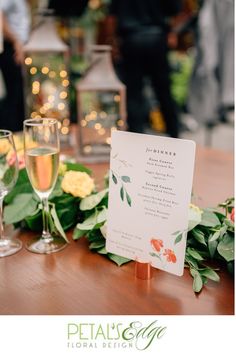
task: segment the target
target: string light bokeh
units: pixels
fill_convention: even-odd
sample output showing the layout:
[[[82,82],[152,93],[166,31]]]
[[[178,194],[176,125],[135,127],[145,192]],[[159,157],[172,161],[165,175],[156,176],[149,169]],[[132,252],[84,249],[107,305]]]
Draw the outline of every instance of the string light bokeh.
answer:
[[[48,117],[57,119],[62,138],[66,140],[69,133],[70,120],[69,117],[69,106],[68,102],[69,92],[69,78],[65,63],[64,57],[62,54],[54,53],[47,55],[39,53],[30,55],[29,53],[25,58],[26,78],[26,99],[28,111],[31,118],[41,118]]]

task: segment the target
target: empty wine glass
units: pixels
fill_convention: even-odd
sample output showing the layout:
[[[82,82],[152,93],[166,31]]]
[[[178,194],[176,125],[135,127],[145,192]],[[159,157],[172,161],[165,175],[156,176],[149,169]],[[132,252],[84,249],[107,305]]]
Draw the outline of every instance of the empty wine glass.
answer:
[[[67,245],[61,238],[54,238],[49,231],[49,211],[48,198],[54,187],[58,176],[59,160],[59,154],[60,148],[59,139],[58,122],[56,119],[44,118],[36,119],[29,119],[24,121],[24,138],[25,160],[26,168],[30,182],[35,192],[41,200],[43,208],[42,212],[43,220],[43,231],[41,237],[36,240],[31,240],[26,247],[29,251],[42,254],[46,254],[59,251]]]
[[[3,257],[11,255],[19,251],[22,247],[22,242],[18,239],[5,236],[4,232],[3,223],[3,202],[4,198],[8,193],[14,186],[17,180],[18,176],[18,163],[16,151],[13,138],[12,132],[5,130],[0,130],[0,257]]]

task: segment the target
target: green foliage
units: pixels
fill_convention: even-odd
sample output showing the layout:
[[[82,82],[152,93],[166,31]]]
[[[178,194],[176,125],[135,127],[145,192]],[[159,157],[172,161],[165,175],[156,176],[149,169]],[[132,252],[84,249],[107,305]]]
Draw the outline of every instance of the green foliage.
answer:
[[[5,197],[4,202],[7,204],[11,204],[16,196],[21,194],[22,193],[28,193],[33,194],[33,189],[29,181],[26,169],[23,169],[19,171],[19,174],[18,179],[14,187],[10,193]]]
[[[234,260],[234,237],[231,235],[227,233],[226,233],[225,237],[220,241],[217,247],[217,250],[222,257],[228,262]]]
[[[229,212],[232,212],[233,204],[233,199],[229,198],[226,202],[219,205],[222,208],[226,210],[224,214],[217,209],[208,209],[203,210],[202,218],[201,222],[188,232],[187,247],[185,261],[190,268],[190,274],[194,277],[193,286],[195,292],[200,292],[203,286],[207,281],[209,279],[218,282],[220,279],[217,273],[206,264],[208,260],[217,260],[221,264],[226,264],[228,270],[233,274],[234,252],[234,225],[232,221],[227,218]]]
[[[220,221],[218,217],[217,217],[215,213],[207,209],[206,208],[203,212],[202,217],[202,221],[201,219],[200,225],[207,227],[218,227],[216,226],[220,225]]]
[[[3,184],[6,186],[12,185],[10,184],[14,181],[14,177],[16,180],[17,172],[15,166],[12,166],[8,168],[7,169],[4,174],[2,180]]]
[[[67,170],[71,170],[76,171],[85,172],[90,175],[91,175],[91,170],[84,166],[84,165],[76,163],[69,162],[65,162],[66,167],[67,165]]]
[[[104,189],[106,190],[102,190],[102,191],[95,194],[93,194],[81,200],[80,205],[80,210],[84,211],[86,210],[90,210],[94,208],[107,196],[108,196],[108,189]]]
[[[215,270],[209,267],[209,260],[214,259],[221,262],[226,263],[228,270],[233,273],[234,249],[234,224],[223,214],[217,209],[206,209],[202,212],[197,208],[190,208],[185,261],[186,266],[189,267],[190,273],[193,278],[193,290],[198,294],[209,280],[218,282],[220,279]],[[107,253],[105,246],[105,239],[101,231],[101,227],[105,224],[106,220],[107,199],[101,198],[105,193],[106,190],[98,193],[99,197],[100,203],[95,206],[94,209],[90,209],[83,223],[78,223],[72,238],[77,239],[85,235],[90,244],[90,249],[105,256],[120,265],[129,261],[129,260]],[[181,242],[187,230],[174,232],[175,244]],[[121,185],[120,194],[121,199],[127,198],[127,193]],[[113,173],[114,178],[113,183],[118,184],[118,180]],[[151,256],[157,256],[156,253],[150,253]],[[232,199],[230,206],[232,212]],[[93,200],[97,199],[93,195]]]
[[[37,201],[33,199],[33,195],[29,193],[21,193],[23,194],[16,195],[14,199],[12,204],[8,205],[4,208],[4,220],[6,224],[14,224],[19,222],[24,219],[29,215],[31,215],[35,213],[37,209]]]
[[[202,214],[197,208],[190,208],[189,221],[185,262],[193,279],[193,288],[195,292],[199,292],[209,279],[212,281],[219,281],[219,277],[215,270],[209,267],[209,260],[215,260],[226,265],[230,273],[233,273],[234,267],[234,223],[227,218],[232,211],[234,199],[230,198],[219,206],[223,208],[223,212],[217,209],[205,209]],[[130,261],[129,259],[112,254],[106,251],[104,234],[103,229],[105,225],[107,217],[108,199],[108,188],[91,195],[82,200],[64,192],[61,188],[61,176],[59,176],[55,187],[50,197],[48,218],[50,230],[54,235],[61,237],[67,241],[65,231],[77,224],[73,234],[73,239],[77,240],[84,236],[88,239],[91,250],[100,254],[108,258],[114,262],[119,266]],[[19,176],[16,184],[13,190],[5,197],[4,220],[7,224],[15,224],[15,226],[28,228],[34,231],[38,231],[42,230],[42,206],[37,196],[34,194],[25,169],[19,171]],[[131,206],[131,199],[125,188],[125,184],[131,182],[128,176],[116,176],[112,173],[112,179],[115,184],[121,183],[120,188],[120,198]],[[89,173],[91,172],[81,165],[68,163],[67,168]],[[187,230],[174,232],[175,244],[182,241],[184,234]]]
[[[4,211],[4,222],[8,224],[13,224],[18,227],[22,227],[30,229],[34,231],[42,231],[42,221],[45,216],[42,212],[42,208],[40,200],[34,192],[29,181],[26,169],[19,170],[19,176],[15,186],[11,192],[4,199],[5,206]],[[79,207],[80,199],[64,192],[61,188],[62,177],[59,175],[54,189],[49,198],[49,214],[48,212],[49,226],[50,230],[53,234],[63,238],[68,242],[65,231],[77,224],[80,215],[80,211]],[[83,165],[71,163],[66,163],[68,170],[74,170],[88,173],[92,172],[83,166]]]

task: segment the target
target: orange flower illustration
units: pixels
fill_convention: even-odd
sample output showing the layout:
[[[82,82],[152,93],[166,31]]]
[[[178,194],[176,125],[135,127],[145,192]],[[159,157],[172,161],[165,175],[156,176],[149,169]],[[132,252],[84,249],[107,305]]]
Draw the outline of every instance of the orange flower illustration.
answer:
[[[151,239],[151,245],[154,250],[158,252],[160,252],[160,251],[163,246],[163,241],[159,239]]]
[[[177,259],[175,254],[173,250],[169,249],[165,249],[163,255],[167,257],[167,262],[169,262],[176,263]]]

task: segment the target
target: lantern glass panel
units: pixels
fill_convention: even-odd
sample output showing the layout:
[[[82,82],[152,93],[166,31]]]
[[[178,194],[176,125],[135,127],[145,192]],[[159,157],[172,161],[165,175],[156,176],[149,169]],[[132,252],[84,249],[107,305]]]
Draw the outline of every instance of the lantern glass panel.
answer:
[[[111,133],[114,130],[125,130],[126,126],[125,91],[125,86],[117,77],[112,64],[111,57],[111,47],[104,45],[95,45],[91,47],[91,63],[85,75],[79,82],[77,86],[78,119],[79,127],[79,145],[80,149],[79,154],[82,159],[92,162],[99,161],[108,161],[110,153]]]
[[[80,139],[81,139],[82,154],[109,154],[110,148],[110,141],[111,131],[122,127],[124,123],[120,118],[120,91],[88,91],[86,92],[81,92],[80,98],[82,110],[81,115],[80,128],[82,132]]]

